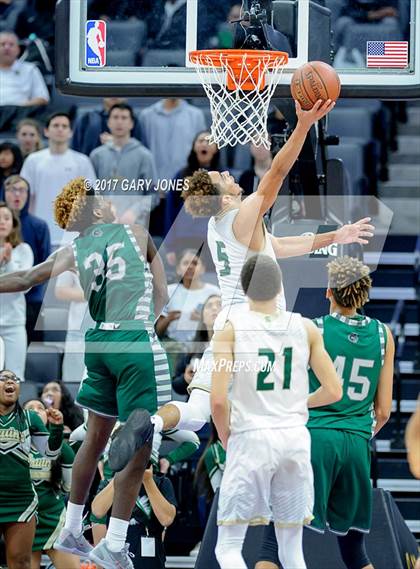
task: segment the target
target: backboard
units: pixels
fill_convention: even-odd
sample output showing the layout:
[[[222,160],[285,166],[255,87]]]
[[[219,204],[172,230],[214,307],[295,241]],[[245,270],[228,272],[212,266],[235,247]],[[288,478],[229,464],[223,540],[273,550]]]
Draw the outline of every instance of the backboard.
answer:
[[[95,0],[58,0],[56,11],[56,78],[58,89],[67,94],[99,96],[204,96],[204,91],[188,58],[188,52],[198,49],[233,47],[234,40],[247,24],[229,23],[241,18],[254,2],[250,0],[181,0],[166,2],[162,0],[140,0],[131,3],[121,0],[106,3]],[[394,6],[381,13],[350,12],[347,0],[259,0],[260,8],[266,10],[266,20],[288,45],[289,62],[275,93],[275,97],[290,97],[290,79],[295,69],[309,60],[322,60],[335,65],[342,83],[341,97],[368,97],[384,99],[404,99],[420,97],[420,35],[417,22],[420,3],[416,0],[388,0]],[[106,14],[101,13],[107,3]]]

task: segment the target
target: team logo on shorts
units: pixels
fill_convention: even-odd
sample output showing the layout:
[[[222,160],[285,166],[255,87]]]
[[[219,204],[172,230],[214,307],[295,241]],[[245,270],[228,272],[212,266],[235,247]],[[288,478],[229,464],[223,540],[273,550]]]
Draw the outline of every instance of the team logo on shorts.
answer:
[[[86,58],[85,63],[87,67],[104,67],[106,64],[106,22],[101,20],[88,20],[86,23]]]
[[[358,343],[359,339],[359,335],[355,333],[352,333],[348,335],[348,340],[353,343],[355,344]]]

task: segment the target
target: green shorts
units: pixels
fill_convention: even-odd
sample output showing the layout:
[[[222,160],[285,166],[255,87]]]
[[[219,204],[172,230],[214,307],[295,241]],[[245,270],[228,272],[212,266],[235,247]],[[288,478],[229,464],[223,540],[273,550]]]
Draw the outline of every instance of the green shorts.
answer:
[[[372,487],[370,479],[370,449],[368,440],[354,433],[333,429],[317,429],[310,429],[311,439],[311,459],[314,475],[315,501],[313,513],[314,517],[310,527],[323,533],[327,526],[333,532],[339,535],[344,535],[351,529],[368,533],[371,526],[372,504]]]
[[[79,405],[100,415],[118,418],[124,422],[135,408],[143,408],[154,414],[158,408],[171,400],[171,381],[166,354],[155,334],[142,329],[124,330],[109,330],[91,329],[85,333],[85,363],[87,370],[87,377],[83,380],[76,400]]]

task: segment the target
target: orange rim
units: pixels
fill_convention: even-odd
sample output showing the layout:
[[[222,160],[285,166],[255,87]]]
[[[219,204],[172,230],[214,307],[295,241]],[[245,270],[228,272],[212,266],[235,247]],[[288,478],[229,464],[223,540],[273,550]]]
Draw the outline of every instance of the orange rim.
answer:
[[[275,51],[232,49],[222,50],[213,49],[215,50],[197,50],[189,52],[189,58],[192,63],[197,66],[219,68],[224,68],[228,71],[226,84],[229,90],[236,90],[240,89],[246,91],[256,90],[256,84],[261,91],[265,86],[265,79],[264,74],[267,69],[272,69],[278,65],[285,66],[288,62],[288,56],[287,52]],[[247,69],[247,75],[243,76],[244,67]]]

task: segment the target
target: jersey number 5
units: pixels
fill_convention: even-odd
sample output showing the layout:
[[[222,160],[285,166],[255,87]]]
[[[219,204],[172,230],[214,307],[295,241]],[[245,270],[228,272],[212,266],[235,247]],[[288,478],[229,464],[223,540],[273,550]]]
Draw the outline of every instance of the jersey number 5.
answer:
[[[257,380],[257,391],[267,391],[274,390],[275,385],[274,381],[266,381],[268,376],[272,373],[275,359],[275,353],[270,349],[259,349],[258,354],[260,356],[265,356],[268,360],[268,364],[266,368],[258,373]],[[290,389],[292,361],[292,356],[293,348],[289,347],[283,349],[284,364],[283,373],[283,389]]]
[[[124,243],[115,243],[106,248],[106,253],[108,258],[107,265],[107,273],[104,275],[105,262],[102,256],[98,252],[94,252],[85,259],[84,264],[84,269],[89,270],[93,265],[97,265],[93,270],[93,280],[91,286],[91,291],[99,291],[101,288],[105,279],[111,280],[119,280],[123,279],[126,273],[126,263],[122,257],[114,257],[115,252],[124,247]]]
[[[353,359],[351,370],[347,394],[350,399],[356,401],[362,401],[368,396],[370,388],[370,381],[368,377],[360,374],[360,368],[373,368],[375,362],[372,360],[367,360],[356,358]],[[346,362],[346,358],[343,356],[337,356],[334,362],[334,365],[340,378],[344,378],[344,373]]]
[[[223,263],[223,267],[220,271],[220,275],[221,277],[228,276],[231,274],[231,269],[228,256],[226,253],[225,248],[225,244],[221,241],[216,241],[217,247],[217,258],[219,262]]]

